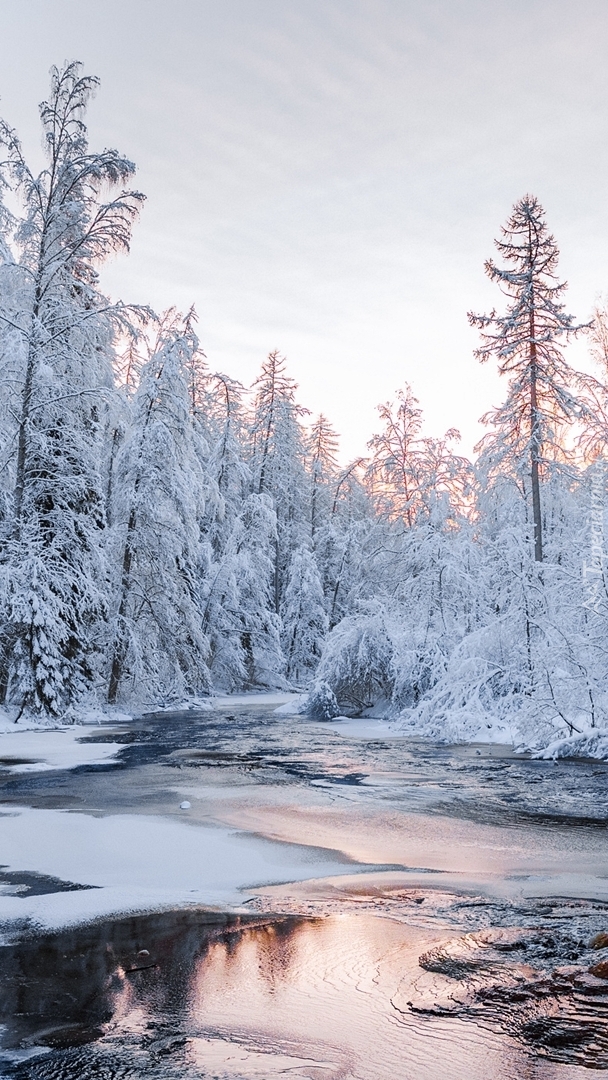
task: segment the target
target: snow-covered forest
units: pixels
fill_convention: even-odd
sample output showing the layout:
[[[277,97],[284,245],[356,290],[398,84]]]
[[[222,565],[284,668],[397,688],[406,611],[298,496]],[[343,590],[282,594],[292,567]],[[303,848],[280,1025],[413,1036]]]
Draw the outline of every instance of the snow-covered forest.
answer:
[[[436,439],[426,435],[415,389],[405,383],[379,410],[378,431],[354,462],[341,464],[331,420],[307,412],[279,349],[269,352],[251,388],[212,368],[194,312],[156,312],[104,297],[97,276],[105,258],[126,252],[144,195],[129,188],[135,166],[115,150],[92,151],[88,144],[84,113],[96,83],[73,64],[53,73],[50,97],[40,108],[47,164],[40,176],[31,173],[14,130],[0,126],[0,303],[1,409],[0,698],[13,712],[63,716],[90,704],[180,701],[218,691],[278,687],[308,691],[301,707],[320,717],[378,709],[417,733],[443,739],[494,738],[535,746],[608,754],[608,596],[604,566],[605,448],[608,442],[608,314],[599,306],[588,324],[568,314],[556,247],[538,199],[528,194],[515,205],[485,271],[496,285],[496,311],[468,317],[479,329],[478,360],[499,365],[505,400],[483,418],[487,428],[474,463],[459,454],[455,428]],[[573,370],[566,360],[568,340],[586,333],[596,376]]]

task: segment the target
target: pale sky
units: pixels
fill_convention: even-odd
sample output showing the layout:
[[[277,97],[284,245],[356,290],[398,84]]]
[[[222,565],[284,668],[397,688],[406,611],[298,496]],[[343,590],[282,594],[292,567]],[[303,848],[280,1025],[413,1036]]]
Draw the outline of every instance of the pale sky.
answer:
[[[584,321],[597,295],[608,291],[608,2],[602,0],[439,0],[75,0],[0,0],[0,113],[18,129],[30,158],[41,158],[37,104],[48,93],[48,68],[76,58],[102,82],[88,118],[92,149],[114,145],[138,164],[137,185],[148,197],[128,259],[117,259],[103,270],[102,285],[113,297],[165,307],[198,308],[200,336],[211,366],[251,383],[266,352],[276,347],[286,354],[304,405],[328,415],[341,435],[343,458],[360,455],[378,424],[374,408],[408,380],[421,401],[430,435],[459,426],[467,453],[481,432],[476,419],[505,393],[491,368],[481,368],[472,355],[478,336],[467,325],[466,312],[501,305],[500,292],[484,278],[483,265],[514,202],[528,191],[538,196],[562,251],[561,273],[569,282],[567,309]],[[575,345],[569,353],[570,362],[584,364],[587,347]]]

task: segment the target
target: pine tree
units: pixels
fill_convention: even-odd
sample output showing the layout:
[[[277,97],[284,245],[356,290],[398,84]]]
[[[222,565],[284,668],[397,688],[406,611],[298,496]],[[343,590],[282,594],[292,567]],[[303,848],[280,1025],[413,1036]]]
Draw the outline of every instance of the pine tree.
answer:
[[[47,166],[37,177],[29,169],[15,131],[0,122],[0,141],[7,149],[2,175],[20,197],[24,212],[13,238],[19,257],[3,269],[12,282],[0,296],[0,341],[11,383],[5,399],[12,420],[7,442],[16,449],[9,457],[12,492],[10,508],[4,523],[1,574],[3,624],[0,684],[2,698],[26,708],[57,713],[88,690],[95,679],[95,654],[106,612],[105,574],[101,542],[104,525],[104,485],[101,472],[104,404],[112,394],[112,349],[116,333],[130,328],[132,312],[118,304],[111,305],[98,290],[97,266],[113,252],[128,251],[131,226],[144,196],[121,189],[134,173],[134,165],[114,150],[90,153],[83,116],[98,80],[80,74],[80,65],[71,62],[63,71],[51,70],[51,97],[40,106]],[[101,200],[106,190],[118,187],[119,193],[109,203]]]
[[[283,631],[284,653],[286,658],[288,678],[299,684],[308,683],[319,661],[328,628],[328,619],[325,610],[322,584],[314,554],[304,545],[295,550],[290,563],[288,580],[281,612]]]
[[[252,494],[247,499],[235,524],[231,540],[232,562],[237,585],[235,617],[246,676],[246,684],[251,687],[262,685],[281,685],[285,664],[280,642],[281,625],[279,616],[274,609],[275,595],[275,570],[273,557],[276,541],[277,520],[270,498],[267,494]]]
[[[244,555],[242,516],[251,488],[251,473],[246,461],[246,421],[242,401],[243,389],[240,383],[223,374],[210,376],[207,397],[207,409],[210,449],[206,465],[209,493],[203,521],[205,565],[203,575],[203,627],[210,644],[210,669],[214,684],[228,691],[244,686],[252,677],[251,650],[245,647],[249,642],[242,618],[241,591],[247,592],[247,603],[251,604],[250,584],[246,584],[249,559]],[[266,586],[262,584],[259,600],[263,612],[267,607]]]
[[[331,512],[334,487],[338,473],[337,457],[338,437],[332,426],[324,415],[320,414],[311,429],[308,441],[308,448],[310,479],[310,508],[311,534],[314,545],[315,536]]]
[[[254,414],[251,432],[252,444],[252,468],[254,493],[269,495],[273,501],[277,518],[274,588],[275,612],[279,613],[287,578],[287,570],[292,551],[307,538],[306,509],[305,505],[304,436],[299,419],[309,412],[295,401],[297,385],[286,373],[285,358],[276,350],[269,354],[253,387],[255,391]]]
[[[561,298],[566,288],[566,282],[559,282],[556,275],[559,253],[555,239],[548,231],[542,207],[534,196],[527,195],[516,204],[496,246],[507,266],[500,268],[490,259],[486,264],[486,273],[510,299],[505,316],[492,311],[489,315],[468,314],[471,324],[481,329],[483,343],[475,354],[483,363],[492,355],[496,356],[500,373],[509,375],[509,390],[505,404],[484,416],[484,422],[491,423],[496,431],[481,446],[503,469],[510,468],[520,475],[523,467],[530,478],[535,560],[541,563],[543,556],[543,532],[540,483],[544,464],[563,451],[562,428],[576,417],[579,407],[573,388],[574,373],[562,356],[562,344],[587,327],[575,324],[574,318],[566,313]]]
[[[116,501],[114,511],[114,564],[120,571],[115,600],[115,631],[111,650],[108,700],[114,703],[124,683],[165,697],[208,690],[209,682],[207,663],[208,644],[202,629],[201,560],[200,524],[204,503],[204,478],[189,409],[187,365],[199,345],[189,320],[182,321],[171,311],[160,327],[157,343],[148,362],[144,365],[134,402],[132,422],[117,462]]]

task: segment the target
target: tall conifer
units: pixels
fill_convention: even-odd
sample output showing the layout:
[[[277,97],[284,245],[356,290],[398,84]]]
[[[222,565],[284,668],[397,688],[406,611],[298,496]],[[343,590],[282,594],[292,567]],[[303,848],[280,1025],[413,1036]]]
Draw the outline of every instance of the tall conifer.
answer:
[[[500,373],[509,375],[509,389],[505,403],[482,418],[496,429],[484,444],[500,461],[502,469],[510,466],[520,473],[523,466],[529,475],[534,532],[534,556],[539,563],[543,557],[543,532],[541,498],[541,480],[544,463],[561,451],[560,430],[577,415],[578,405],[573,389],[574,373],[562,356],[562,345],[586,327],[575,324],[573,316],[567,314],[561,299],[567,285],[556,278],[559,252],[554,236],[548,231],[542,206],[534,196],[527,195],[516,203],[496,247],[506,265],[500,268],[490,259],[484,264],[488,277],[498,285],[509,300],[505,314],[469,315],[470,323],[482,331],[482,344],[475,354],[483,363],[492,355],[497,358]]]

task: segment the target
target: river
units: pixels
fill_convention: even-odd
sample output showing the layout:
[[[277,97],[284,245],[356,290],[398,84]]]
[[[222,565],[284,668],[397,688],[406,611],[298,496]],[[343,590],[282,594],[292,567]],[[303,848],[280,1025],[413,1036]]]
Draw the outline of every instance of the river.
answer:
[[[281,715],[254,701],[212,711],[165,712],[82,734],[88,743],[119,743],[116,760],[75,767],[0,773],[7,850],[0,882],[25,915],[5,922],[0,961],[0,1005],[3,1025],[0,1076],[17,1080],[169,1080],[295,1077],[313,1080],[568,1080],[608,1068],[608,948],[598,948],[608,930],[608,765],[598,761],[532,761],[498,746],[445,747],[397,736],[383,721],[318,722]],[[147,853],[151,876],[164,879],[162,899],[145,890],[103,914],[104,885],[140,881],[143,840],[130,839],[144,822],[155,822],[166,848]],[[95,844],[75,881],[69,862],[75,826],[112,826],[127,848],[118,879]],[[30,853],[31,833],[11,834],[22,820],[57,827],[58,863]],[[214,839],[197,866],[197,846],[172,851],[177,837]],[[56,925],[40,925],[31,912],[52,910]],[[216,892],[207,897],[198,872],[216,881]],[[75,915],[84,902],[91,904],[89,921]]]

